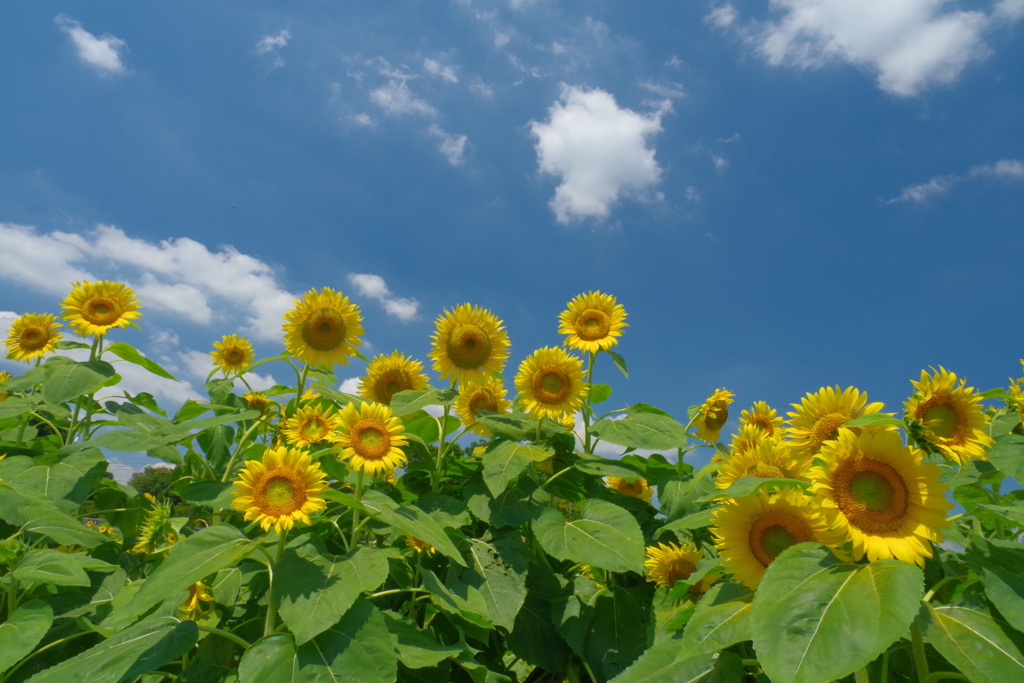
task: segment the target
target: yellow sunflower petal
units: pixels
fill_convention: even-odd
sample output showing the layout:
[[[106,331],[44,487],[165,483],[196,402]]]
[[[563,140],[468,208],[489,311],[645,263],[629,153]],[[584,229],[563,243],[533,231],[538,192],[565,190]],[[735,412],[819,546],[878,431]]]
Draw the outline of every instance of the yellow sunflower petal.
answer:
[[[491,437],[490,431],[483,425],[477,422],[476,416],[479,411],[483,410],[494,413],[507,413],[511,404],[506,398],[507,392],[499,379],[492,378],[484,380],[470,380],[459,385],[459,393],[455,405],[455,410],[464,426],[474,433],[486,437]]]
[[[341,412],[341,432],[338,438],[338,443],[343,449],[338,457],[348,462],[350,468],[355,471],[361,470],[370,475],[387,474],[407,464],[407,459],[401,447],[408,444],[401,421],[394,417],[389,407],[378,403],[364,402],[357,408],[351,403],[346,405]]]
[[[558,347],[546,347],[537,350],[522,362],[515,380],[515,385],[524,408],[533,417],[546,417],[560,421],[564,416],[573,414],[582,404],[589,388],[584,379],[581,360]]]
[[[368,400],[390,406],[392,396],[401,391],[422,389],[428,387],[429,379],[423,372],[422,362],[407,357],[398,350],[389,355],[377,355],[368,365],[366,377],[360,378],[359,395]]]
[[[960,464],[965,464],[972,459],[987,460],[986,449],[995,442],[985,431],[989,421],[980,404],[981,396],[972,387],[965,387],[966,381],[941,367],[932,376],[922,369],[920,382],[911,381],[917,392],[905,404],[907,418],[920,426],[923,438],[918,440],[919,445],[936,450]]]
[[[214,350],[210,355],[214,365],[221,370],[227,376],[240,373],[254,361],[254,354],[252,345],[248,339],[234,335],[223,336],[221,340],[213,344]]]
[[[465,303],[443,313],[435,322],[437,332],[433,336],[433,349],[428,356],[434,360],[433,367],[444,379],[450,377],[460,382],[476,378],[485,378],[501,372],[508,357],[510,342],[501,321],[488,310]]]
[[[618,343],[622,328],[629,326],[625,322],[626,314],[624,306],[617,304],[615,296],[592,291],[576,297],[567,304],[567,309],[560,314],[560,324],[558,332],[566,335],[565,344],[573,348],[586,352],[596,352],[609,349]]]
[[[279,532],[292,528],[298,512],[299,519],[308,519],[308,514],[327,507],[320,494],[327,488],[324,474],[317,463],[312,463],[307,453],[299,448],[271,448],[264,452],[263,462],[247,461],[243,473],[249,469],[250,476],[235,480],[232,507],[245,513],[245,520],[257,521],[265,531],[273,527]]]
[[[54,352],[55,344],[63,337],[58,330],[61,326],[52,314],[25,314],[16,318],[9,329],[8,337],[5,341],[8,355],[13,359],[29,362],[33,359]]]
[[[326,286],[322,291],[311,290],[305,293],[302,299],[295,302],[295,307],[286,313],[283,328],[288,354],[310,365],[331,368],[334,364],[346,365],[349,358],[357,353],[356,347],[362,344],[360,337],[363,333],[359,308],[350,302],[347,297]]]
[[[133,319],[140,317],[139,304],[132,289],[124,284],[110,281],[84,282],[74,281],[72,290],[62,303],[63,315],[78,336],[85,337],[96,335],[105,335],[108,330],[115,328],[123,328],[129,325]]]

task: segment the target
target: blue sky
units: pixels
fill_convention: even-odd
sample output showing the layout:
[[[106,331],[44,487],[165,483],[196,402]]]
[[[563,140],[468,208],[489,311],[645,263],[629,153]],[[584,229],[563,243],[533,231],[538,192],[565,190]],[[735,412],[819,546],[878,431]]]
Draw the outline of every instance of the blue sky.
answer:
[[[170,404],[201,387],[204,355],[222,334],[246,333],[265,356],[280,352],[279,317],[293,296],[316,286],[341,289],[363,308],[368,354],[400,349],[425,360],[435,316],[464,300],[489,308],[506,322],[513,344],[509,381],[522,358],[539,346],[558,343],[556,316],[572,296],[595,288],[616,295],[630,315],[619,349],[631,366],[627,382],[605,362],[597,377],[615,385],[610,408],[644,400],[679,416],[719,386],[737,393],[736,412],[761,399],[780,409],[824,385],[855,385],[897,411],[922,367],[943,365],[985,390],[1021,373],[1020,258],[1024,244],[1024,0],[803,0],[633,3],[508,0],[428,2],[246,2],[6,3],[0,10],[6,36],[0,47],[0,324],[23,312],[54,312],[73,278],[121,279],[135,286],[144,305],[143,330],[123,336],[176,371],[186,384],[149,386]],[[337,372],[342,379],[363,374],[358,362]],[[282,368],[267,368],[276,380],[288,379]]]

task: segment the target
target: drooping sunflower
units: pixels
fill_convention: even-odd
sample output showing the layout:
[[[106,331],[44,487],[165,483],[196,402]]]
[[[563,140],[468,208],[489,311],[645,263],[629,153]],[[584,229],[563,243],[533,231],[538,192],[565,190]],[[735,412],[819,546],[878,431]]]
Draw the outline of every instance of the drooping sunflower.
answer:
[[[245,512],[245,521],[257,521],[266,532],[273,526],[278,533],[291,529],[296,521],[310,523],[309,514],[327,507],[320,494],[328,487],[319,463],[313,463],[308,453],[302,449],[282,447],[267,448],[261,461],[249,460],[239,474],[239,479],[235,481],[233,508]]]
[[[698,438],[708,443],[715,443],[719,438],[721,429],[728,420],[729,413],[728,406],[733,402],[734,394],[724,388],[718,389],[699,407],[696,421],[697,433]]]
[[[379,473],[387,474],[406,464],[408,460],[400,447],[408,444],[408,438],[402,434],[404,427],[400,420],[393,416],[389,407],[378,403],[364,402],[357,408],[351,403],[346,405],[341,412],[341,433],[337,442],[344,448],[338,457],[342,460],[347,460],[350,468],[355,471],[361,470],[373,476]]]
[[[768,434],[757,425],[741,423],[738,432],[732,436],[731,447],[732,452],[741,453],[755,447],[762,442],[771,439]]]
[[[15,360],[22,360],[30,363],[32,359],[54,352],[54,344],[61,339],[62,335],[58,330],[61,326],[52,314],[27,314],[17,317],[9,329],[9,335],[5,342],[10,357]]]
[[[298,408],[293,416],[282,421],[281,431],[288,443],[300,447],[304,447],[317,442],[323,442],[337,443],[340,437],[338,433],[342,420],[330,407],[325,408],[319,405],[311,405]]]
[[[798,410],[787,414],[790,418],[788,435],[794,442],[795,449],[809,455],[817,453],[825,442],[836,438],[840,427],[851,420],[866,414],[879,412],[884,406],[882,402],[867,403],[867,394],[851,386],[844,390],[840,390],[839,386],[822,388],[814,394],[809,393],[802,399],[800,404],[791,404]],[[870,431],[892,431],[896,427],[889,425],[884,427],[870,427]]]
[[[476,415],[482,410],[494,413],[507,413],[511,402],[505,399],[507,392],[501,381],[496,378],[482,380],[471,380],[459,385],[459,394],[456,400],[455,409],[463,425],[474,433],[486,437],[490,437],[491,433],[485,426],[477,422]]]
[[[234,335],[226,335],[219,341],[213,344],[214,350],[210,354],[214,365],[221,370],[227,376],[239,374],[253,362],[254,354],[252,345],[248,339]]]
[[[370,401],[390,405],[392,397],[400,391],[423,389],[429,385],[429,379],[423,372],[423,366],[420,361],[407,357],[398,350],[389,355],[381,354],[372,359],[367,368],[367,376],[360,379],[359,395]]]
[[[535,351],[522,362],[515,380],[515,385],[524,408],[533,417],[546,417],[560,421],[564,416],[573,414],[582,404],[589,388],[584,379],[581,360],[558,347],[545,347]]]
[[[834,549],[846,540],[842,535],[831,529],[816,500],[798,488],[785,488],[771,493],[761,490],[746,497],[729,499],[715,512],[712,530],[720,556],[725,558],[727,567],[737,579],[753,590],[757,588],[765,570],[777,556],[787,548],[801,542],[816,541]]]
[[[891,557],[924,567],[925,559],[932,556],[931,543],[940,543],[944,539],[940,529],[947,525],[946,512],[953,507],[944,497],[949,488],[940,482],[940,469],[936,464],[922,462],[924,452],[904,445],[899,433],[889,432],[856,434],[850,429],[839,429],[839,439],[825,443],[818,457],[827,464],[811,469],[812,491],[821,501],[822,510],[831,525],[847,534],[853,543],[854,560],[867,556],[870,562]]]
[[[265,394],[260,392],[247,392],[241,397],[246,401],[248,408],[259,410],[262,415],[274,409],[275,406]]]
[[[357,353],[356,347],[362,344],[359,337],[363,334],[360,309],[345,296],[326,286],[322,291],[308,290],[300,301],[296,299],[294,307],[285,314],[283,328],[288,354],[312,366],[331,368],[334,364],[346,366],[349,358]]]
[[[489,376],[501,372],[508,357],[510,344],[507,333],[499,320],[491,311],[466,303],[445,311],[435,320],[436,332],[433,336],[433,349],[428,356],[434,360],[433,367],[444,378],[451,377],[459,382],[482,376]]]
[[[697,564],[704,558],[704,553],[689,544],[660,543],[655,546],[647,546],[646,551],[646,559],[644,563],[648,581],[671,588],[680,580],[687,580],[696,569]],[[705,593],[721,574],[715,574],[703,578],[691,587],[688,592],[693,593]]]
[[[617,343],[622,329],[629,325],[625,323],[626,313],[624,307],[618,304],[614,296],[595,291],[577,296],[567,304],[567,309],[560,314],[560,324],[558,332],[566,335],[565,344],[572,348],[595,353],[601,350],[608,350]]]
[[[764,401],[756,401],[750,410],[741,410],[740,428],[745,425],[751,425],[756,427],[769,437],[777,440],[783,438],[785,434],[782,417],[778,416],[776,410],[772,408]]]
[[[726,489],[739,478],[745,476],[761,478],[783,478],[807,480],[810,467],[810,459],[794,452],[790,442],[780,442],[764,439],[754,447],[744,451],[733,451],[724,461],[718,471],[716,486],[720,489]]]
[[[434,546],[429,543],[418,538],[408,533],[402,534],[405,538],[407,546],[417,553],[425,552],[428,554],[435,554],[436,550]]]
[[[924,439],[939,452],[961,464],[965,464],[972,459],[987,460],[986,448],[995,442],[984,430],[989,421],[980,404],[981,397],[972,387],[965,387],[966,381],[941,367],[933,376],[922,370],[920,382],[911,381],[916,390],[915,394],[905,403],[906,417],[921,425]]]
[[[203,602],[213,602],[214,598],[209,591],[209,586],[200,581],[188,587],[189,597],[179,606],[179,617],[183,620],[199,621],[203,617],[206,612],[202,605]]]
[[[72,290],[62,302],[63,315],[78,336],[105,335],[111,328],[125,328],[133,320],[140,317],[139,304],[132,289],[124,284],[110,281],[84,282],[74,281]]]
[[[648,485],[646,479],[639,477],[632,481],[614,476],[607,476],[607,483],[610,488],[624,495],[641,499],[647,502],[651,501],[654,489]]]

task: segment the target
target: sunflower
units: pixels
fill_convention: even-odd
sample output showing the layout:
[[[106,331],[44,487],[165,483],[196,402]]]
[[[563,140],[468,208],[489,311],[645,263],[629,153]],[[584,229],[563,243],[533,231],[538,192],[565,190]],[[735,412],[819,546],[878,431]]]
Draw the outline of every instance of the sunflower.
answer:
[[[23,360],[29,363],[32,358],[40,357],[53,352],[55,343],[60,340],[62,335],[57,331],[61,326],[52,314],[25,314],[15,319],[9,330],[9,335],[5,342],[8,348],[8,356],[14,360]]]
[[[853,543],[854,560],[867,556],[870,562],[891,557],[924,567],[926,557],[932,557],[931,543],[942,543],[943,537],[940,528],[946,526],[946,512],[953,507],[944,497],[949,488],[940,482],[940,469],[936,464],[922,462],[924,452],[904,445],[898,433],[890,432],[857,434],[846,428],[839,430],[839,439],[825,443],[818,457],[827,464],[811,469],[812,491],[822,502],[822,510],[832,526],[848,534]]]
[[[209,587],[200,581],[188,587],[189,594],[188,598],[183,602],[179,608],[179,617],[183,620],[199,621],[205,613],[201,603],[204,602],[213,602],[214,598],[209,592]]]
[[[370,401],[390,405],[392,397],[400,391],[422,389],[428,387],[429,379],[423,372],[423,366],[421,362],[412,358],[408,358],[398,350],[388,356],[382,354],[375,357],[369,364],[367,370],[368,377],[362,377],[359,389],[360,396]]]
[[[308,453],[300,449],[280,447],[266,449],[262,461],[248,460],[235,483],[233,508],[245,512],[245,521],[257,521],[266,532],[273,526],[278,533],[292,528],[295,521],[310,522],[309,514],[325,508],[326,504],[320,495],[327,487],[325,476],[318,463],[313,463]]]
[[[757,425],[741,423],[739,430],[733,437],[731,443],[731,450],[736,453],[741,453],[755,447],[762,442],[771,439],[767,433]]]
[[[757,588],[767,566],[786,548],[801,542],[815,541],[833,548],[845,542],[843,536],[831,529],[816,500],[798,488],[789,487],[780,491],[766,492],[762,490],[746,497],[729,499],[715,512],[712,532],[717,542],[715,546],[736,578],[753,590]]]
[[[905,404],[906,418],[921,424],[924,440],[938,451],[961,464],[965,464],[972,459],[987,460],[986,448],[994,444],[994,440],[984,430],[989,421],[980,404],[981,397],[973,388],[965,387],[965,380],[957,380],[957,376],[941,367],[932,377],[922,369],[920,382],[911,381],[917,392]]]
[[[169,504],[159,502],[150,494],[144,494],[153,507],[145,513],[144,520],[137,537],[135,545],[131,551],[138,554],[153,553],[163,543],[164,535],[167,530],[165,527],[173,513]]]
[[[333,408],[326,408],[316,405],[300,407],[292,417],[282,421],[281,431],[288,443],[301,447],[322,441],[337,443],[341,437],[336,433],[341,423],[341,417],[333,412]]]
[[[288,354],[312,366],[331,368],[334,364],[347,365],[349,357],[357,353],[356,347],[362,344],[359,338],[363,333],[359,308],[350,302],[347,297],[326,286],[320,293],[315,290],[307,291],[301,300],[296,300],[294,307],[285,314],[283,328]]]
[[[571,415],[581,406],[589,388],[584,379],[581,360],[577,357],[569,354],[560,347],[545,347],[535,351],[521,363],[515,382],[522,404],[532,417],[548,417],[559,421],[566,415]]]
[[[433,545],[414,536],[408,533],[402,534],[405,538],[407,546],[412,549],[417,553],[426,552],[433,555],[436,551]]]
[[[483,425],[477,422],[476,416],[481,409],[494,413],[507,413],[511,403],[505,399],[507,393],[501,381],[496,378],[482,380],[471,380],[459,385],[459,394],[456,400],[455,409],[463,425],[474,433],[486,437],[491,437],[490,431]]]
[[[1007,402],[1008,409],[1016,410],[1020,413],[1022,422],[1024,419],[1024,378],[1015,380],[1011,378],[1009,388],[1010,392],[1010,396]],[[0,383],[3,382],[3,373],[0,373]]]
[[[609,349],[618,343],[622,328],[629,325],[625,323],[626,313],[622,305],[617,304],[614,296],[593,291],[577,296],[567,304],[567,309],[560,314],[560,325],[558,332],[566,335],[565,344],[572,348],[587,352],[596,352]]]
[[[481,376],[488,376],[501,372],[508,357],[510,344],[502,322],[488,310],[466,303],[458,306],[451,311],[446,310],[436,321],[436,333],[433,337],[433,349],[429,355],[434,361],[433,368],[440,373],[442,379],[449,377],[461,382]]]
[[[719,489],[726,489],[739,478],[745,476],[761,478],[785,478],[807,480],[810,467],[809,459],[798,455],[792,450],[791,442],[776,442],[765,438],[754,447],[744,451],[733,451],[719,468],[716,484]]]
[[[222,340],[213,344],[214,350],[210,354],[214,365],[223,371],[225,377],[234,374],[239,374],[251,364],[254,358],[253,347],[248,339],[235,335],[222,336]]]
[[[399,419],[393,416],[389,407],[378,403],[364,402],[357,408],[351,403],[346,405],[341,412],[342,430],[338,441],[344,448],[338,457],[343,460],[348,460],[350,468],[356,471],[362,470],[372,476],[381,473],[387,474],[406,464],[408,460],[400,447],[408,444],[407,437],[402,434],[404,427]]]
[[[851,386],[842,391],[838,387],[823,387],[815,394],[808,393],[799,404],[792,404],[798,411],[789,414],[789,435],[794,441],[794,448],[809,455],[817,453],[824,442],[837,438],[839,427],[853,419],[866,414],[879,412],[885,404],[878,402],[867,404],[867,394]],[[871,427],[870,431],[892,431],[896,426],[888,425],[884,427]]]
[[[713,443],[718,440],[721,429],[728,419],[729,414],[728,407],[733,401],[734,396],[730,391],[724,389],[718,389],[699,407],[696,422],[698,438],[708,443]]]
[[[62,303],[63,315],[78,336],[105,335],[107,331],[113,328],[124,328],[141,315],[138,311],[140,307],[132,289],[124,284],[110,281],[86,282],[74,281],[72,290]]]
[[[785,434],[782,417],[778,417],[775,409],[769,407],[765,401],[756,401],[750,410],[741,410],[740,427],[747,425],[755,426],[770,438],[781,439]]]
[[[274,409],[274,405],[264,393],[258,392],[247,392],[241,397],[246,401],[248,408],[259,410],[262,415]]]
[[[641,499],[647,502],[651,501],[653,493],[653,487],[649,486],[645,478],[639,477],[632,481],[614,476],[607,476],[607,483],[610,488],[624,495]]]
[[[644,565],[648,580],[660,586],[673,587],[677,581],[688,579],[696,569],[697,564],[704,558],[704,553],[689,544],[660,543],[655,546],[647,546],[646,551],[646,558]],[[705,577],[689,588],[689,593],[705,593],[716,580],[717,576]]]

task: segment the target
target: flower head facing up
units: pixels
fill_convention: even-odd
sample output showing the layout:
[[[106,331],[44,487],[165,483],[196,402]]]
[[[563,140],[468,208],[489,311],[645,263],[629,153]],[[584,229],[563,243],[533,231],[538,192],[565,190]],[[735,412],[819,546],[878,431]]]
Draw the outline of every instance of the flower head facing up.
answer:
[[[537,350],[521,363],[515,382],[522,403],[527,412],[534,417],[546,417],[561,421],[564,416],[571,415],[581,406],[589,389],[584,380],[582,361],[577,357],[568,353],[559,347],[546,347]]]
[[[245,513],[244,520],[258,522],[265,532],[273,526],[278,533],[292,528],[296,521],[310,523],[309,514],[325,508],[326,504],[320,495],[328,486],[318,463],[312,463],[310,455],[301,449],[283,447],[267,448],[261,461],[251,460],[246,462],[234,484],[236,488],[232,507]]]
[[[825,442],[837,438],[839,428],[847,422],[866,414],[879,412],[884,406],[882,402],[867,403],[867,394],[851,386],[844,390],[840,390],[839,386],[822,388],[814,394],[809,393],[802,399],[800,404],[792,404],[798,412],[788,413],[790,426],[788,434],[794,442],[794,448],[808,455],[816,454]],[[867,428],[871,431],[892,431],[893,426]]]
[[[491,378],[484,380],[470,380],[459,385],[459,394],[456,400],[455,409],[463,425],[474,433],[486,437],[491,437],[490,431],[476,420],[480,410],[494,413],[507,413],[511,402],[505,399],[507,392],[500,380],[496,378]]]
[[[725,489],[740,478],[746,476],[760,478],[782,478],[806,480],[811,464],[810,459],[793,452],[790,442],[780,442],[764,439],[755,446],[744,451],[732,451],[719,468],[716,485],[720,489]]]
[[[428,356],[434,360],[433,367],[440,374],[442,379],[450,377],[461,383],[471,379],[488,377],[500,372],[508,358],[510,343],[502,322],[491,311],[465,303],[443,313],[435,322],[436,332],[433,336],[433,349]]]
[[[341,437],[336,433],[343,421],[340,416],[334,413],[333,408],[327,408],[317,405],[301,406],[291,418],[286,418],[281,425],[282,434],[289,443],[300,447],[304,447],[319,442],[337,443]]]
[[[227,376],[240,374],[254,361],[253,347],[248,339],[234,335],[223,336],[221,340],[213,343],[214,351],[210,353],[213,364]]]
[[[946,525],[946,513],[952,506],[944,496],[949,487],[939,482],[941,471],[936,464],[922,462],[923,452],[904,445],[899,433],[891,432],[857,434],[846,428],[840,430],[839,438],[825,444],[818,457],[827,464],[811,469],[812,491],[822,502],[822,510],[832,526],[845,532],[853,542],[854,559],[858,560],[866,555],[870,561],[893,558],[924,566],[925,559],[933,555],[930,543],[940,543],[944,538],[939,530]]]
[[[126,327],[135,319],[140,317],[139,304],[132,289],[124,284],[110,281],[84,282],[72,282],[73,288],[62,303],[63,315],[78,336],[85,337],[96,335],[105,335],[109,329]]]
[[[321,291],[311,290],[306,292],[301,300],[294,301],[295,306],[285,314],[283,330],[288,354],[312,366],[331,368],[334,364],[346,366],[349,358],[357,353],[356,347],[362,344],[360,337],[363,333],[359,308],[350,302],[347,297],[327,286]]]
[[[708,443],[713,443],[719,440],[720,431],[727,421],[729,416],[729,405],[734,401],[734,394],[723,388],[715,391],[698,409],[698,416],[696,420],[697,434],[698,438]]]
[[[622,305],[617,304],[615,296],[593,291],[577,296],[567,304],[567,309],[560,314],[560,324],[558,332],[566,335],[565,344],[572,348],[587,352],[597,352],[601,350],[608,350],[617,343],[622,329],[628,325],[625,321],[626,313]]]
[[[750,410],[741,410],[740,428],[749,425],[754,427],[769,438],[778,440],[785,436],[785,430],[782,417],[778,416],[776,410],[772,408],[765,401],[756,401]]]
[[[389,406],[393,396],[400,391],[424,389],[429,386],[429,379],[423,372],[423,366],[420,361],[407,357],[398,350],[387,356],[382,354],[375,357],[368,365],[366,377],[360,378],[359,394],[362,398]]]
[[[14,360],[29,362],[34,358],[40,357],[53,352],[56,344],[62,336],[58,330],[61,326],[52,314],[25,314],[15,319],[9,330],[9,336],[5,341],[8,355]]]
[[[343,408],[341,414],[341,432],[337,441],[343,448],[338,457],[348,462],[350,468],[355,471],[363,471],[372,476],[389,473],[406,464],[407,459],[401,447],[407,445],[408,439],[403,433],[404,427],[401,421],[393,415],[389,407],[378,403],[364,402],[358,408],[350,403]]]
[[[627,479],[611,476],[607,476],[607,483],[609,488],[627,496],[641,499],[647,502],[651,501],[653,494],[653,487],[649,486],[645,478],[637,477],[631,481]]]
[[[960,464],[965,464],[972,459],[987,460],[986,449],[995,442],[984,430],[989,421],[980,404],[981,397],[973,388],[965,387],[966,381],[941,367],[932,376],[922,369],[920,382],[911,381],[917,392],[905,404],[907,418],[921,425],[926,444],[918,444],[924,447],[929,446]]]
[[[644,565],[648,579],[657,585],[672,588],[679,580],[687,580],[696,570],[697,565],[704,557],[704,553],[689,544],[660,543],[655,546],[647,546],[646,551],[646,558]],[[715,579],[706,577],[691,586],[688,592],[693,593],[704,593],[710,588]]]
[[[754,448],[764,441],[773,441],[766,432],[757,425],[749,424],[743,424],[742,421],[737,432],[733,436],[730,446],[733,453],[742,453]]]

